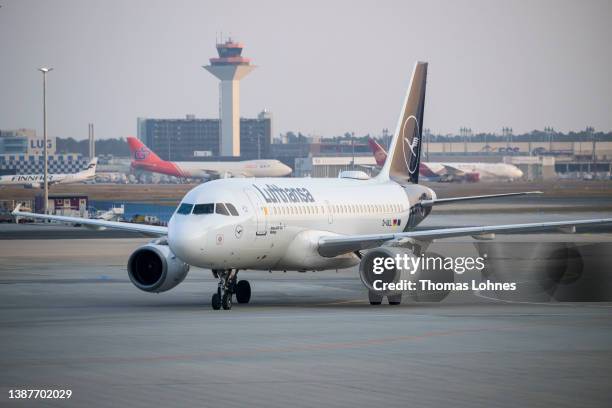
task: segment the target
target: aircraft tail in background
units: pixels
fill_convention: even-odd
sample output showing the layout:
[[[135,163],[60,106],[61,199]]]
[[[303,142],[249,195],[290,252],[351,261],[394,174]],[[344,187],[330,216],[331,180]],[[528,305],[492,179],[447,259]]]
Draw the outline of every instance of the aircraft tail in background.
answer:
[[[131,159],[132,163],[158,163],[164,161],[152,151],[138,139],[134,137],[128,137],[127,139],[130,151]]]
[[[368,138],[368,143],[373,153],[377,166],[383,167],[387,157],[387,154],[384,148],[377,142],[372,138]]]
[[[131,156],[131,164],[132,168],[145,170],[177,177],[185,177],[190,176],[181,169],[177,163],[163,160],[138,139],[131,136],[127,138]]]
[[[91,159],[86,168],[80,172],[78,172],[87,177],[91,177],[95,176],[98,159],[97,157],[93,157],[95,158]]]

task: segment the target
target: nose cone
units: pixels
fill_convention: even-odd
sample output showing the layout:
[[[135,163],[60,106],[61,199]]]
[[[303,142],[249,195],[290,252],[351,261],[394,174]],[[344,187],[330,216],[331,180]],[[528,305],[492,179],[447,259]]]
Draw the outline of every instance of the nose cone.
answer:
[[[524,174],[523,171],[518,168],[515,168],[514,171],[514,177],[517,178],[522,178]]]
[[[192,215],[175,215],[171,219],[168,225],[168,243],[173,253],[181,260],[191,265],[198,266],[202,263],[205,254],[206,234],[206,230],[199,227],[198,223],[194,222]]]
[[[279,162],[280,174],[280,176],[286,176],[291,174],[293,170],[292,169],[292,168],[281,162]]]

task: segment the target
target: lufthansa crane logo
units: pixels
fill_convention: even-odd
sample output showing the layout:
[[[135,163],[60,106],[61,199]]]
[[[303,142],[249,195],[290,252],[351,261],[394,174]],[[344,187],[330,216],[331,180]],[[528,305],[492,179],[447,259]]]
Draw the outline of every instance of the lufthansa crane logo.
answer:
[[[410,115],[405,121],[403,125],[401,134],[403,142],[403,153],[406,166],[407,169],[410,174],[414,174],[418,169],[418,155],[420,140],[419,124],[417,119],[414,115]]]
[[[235,237],[238,239],[240,239],[243,233],[243,227],[241,225],[237,225],[235,228]]]

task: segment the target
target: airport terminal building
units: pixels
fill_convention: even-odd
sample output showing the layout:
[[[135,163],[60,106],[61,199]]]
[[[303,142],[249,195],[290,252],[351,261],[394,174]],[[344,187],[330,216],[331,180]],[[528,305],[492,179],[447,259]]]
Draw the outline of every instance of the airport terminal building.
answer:
[[[38,174],[44,172],[44,157],[43,152],[44,148],[43,139],[36,136],[36,131],[29,129],[17,129],[15,130],[0,130],[0,175],[27,174]],[[56,138],[49,138],[47,142],[48,160],[48,169],[50,174],[67,173],[74,173],[79,171],[86,167],[88,158],[76,153],[58,154],[56,151]]]
[[[211,119],[197,118],[193,115],[188,115],[183,119],[160,119],[138,118],[138,138],[164,160],[179,161],[203,160],[207,157],[220,157],[220,119]],[[240,141],[241,159],[248,159],[269,158],[271,154],[272,132],[272,118],[270,112],[264,111],[255,118],[240,118]]]

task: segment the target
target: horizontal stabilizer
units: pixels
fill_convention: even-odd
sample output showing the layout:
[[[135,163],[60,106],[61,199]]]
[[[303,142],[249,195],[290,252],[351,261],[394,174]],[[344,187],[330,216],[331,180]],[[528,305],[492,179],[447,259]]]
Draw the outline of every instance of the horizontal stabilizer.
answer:
[[[517,192],[513,193],[493,194],[489,195],[469,196],[462,197],[442,198],[438,198],[430,200],[424,200],[420,203],[424,206],[429,206],[454,203],[458,202],[476,200],[493,198],[504,197],[516,196],[538,194],[542,194],[542,191],[529,191],[527,192]]]

